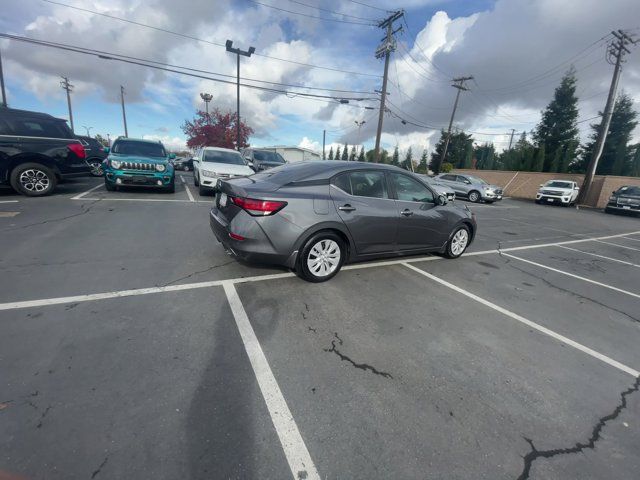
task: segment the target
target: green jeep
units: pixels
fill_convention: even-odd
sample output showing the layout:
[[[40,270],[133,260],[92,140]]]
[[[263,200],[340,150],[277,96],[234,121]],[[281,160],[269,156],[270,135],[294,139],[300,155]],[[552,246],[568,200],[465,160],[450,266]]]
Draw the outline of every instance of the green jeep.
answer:
[[[135,186],[159,188],[169,192],[175,192],[175,172],[171,160],[175,158],[175,154],[168,154],[161,142],[138,139],[119,137],[108,151],[109,155],[104,162],[105,186],[108,191],[114,191],[120,186]]]

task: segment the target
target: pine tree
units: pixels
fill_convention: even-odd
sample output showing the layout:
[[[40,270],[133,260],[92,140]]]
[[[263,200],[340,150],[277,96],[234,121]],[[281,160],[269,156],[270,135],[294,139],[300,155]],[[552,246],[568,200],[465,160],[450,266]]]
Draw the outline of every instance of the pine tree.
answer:
[[[541,172],[544,166],[545,154],[545,149],[544,145],[542,145],[535,150],[531,171],[536,172]]]
[[[356,159],[356,154],[357,154],[355,145],[353,145],[351,149],[351,151],[349,157],[349,161],[355,161]]]
[[[638,113],[633,108],[633,99],[627,94],[623,92],[617,98],[612,115],[609,130],[598,165],[597,175],[630,175],[633,168],[633,156],[635,152],[633,146],[629,145],[633,131],[638,124],[636,120]],[[590,141],[584,146],[581,157],[574,170],[584,172],[592,157],[600,124],[591,124],[593,132],[590,136]]]
[[[640,142],[634,146],[634,153],[630,167],[629,173],[628,175],[636,177],[640,177]]]
[[[403,168],[410,171],[413,171],[413,158],[412,149],[410,146],[406,153],[405,158],[402,163],[401,166]]]
[[[398,145],[396,145],[394,150],[391,162],[392,165],[398,166],[400,165],[399,158],[399,152]]]
[[[335,160],[340,160],[341,158],[341,153],[340,146],[337,146],[337,148],[335,156]]]
[[[348,149],[348,145],[345,143],[344,147],[342,151],[342,154],[340,158],[341,160],[346,161],[349,159]]]
[[[364,146],[362,145],[358,156],[357,161],[362,162],[366,162],[364,150]]]
[[[380,163],[389,164],[390,162],[389,153],[386,149],[382,149],[380,153]]]
[[[473,156],[474,152],[472,143],[468,143],[466,146],[465,150],[463,168],[466,169],[472,169],[473,167]]]
[[[328,160],[333,160],[334,158],[334,156],[333,147],[330,147],[330,150],[328,156]]]
[[[455,168],[461,168],[464,164],[468,144],[473,144],[473,140],[472,135],[468,135],[461,131],[452,133],[444,162],[453,164]],[[430,165],[432,170],[437,173],[437,169],[440,161],[446,140],[446,131],[441,131],[441,136],[439,142],[435,145],[435,150],[431,155],[431,160]]]
[[[418,167],[416,171],[423,174],[428,174],[428,158],[427,151],[428,150],[424,149],[420,159]]]
[[[562,166],[560,157],[556,160],[558,150],[562,156],[564,149],[569,149],[567,153],[568,158],[574,158],[579,140],[579,131],[577,125],[578,109],[577,105],[575,68],[571,67],[562,79],[560,85],[556,88],[553,99],[542,113],[541,122],[537,125],[534,135],[536,146],[545,146],[545,161],[543,171],[555,171]]]

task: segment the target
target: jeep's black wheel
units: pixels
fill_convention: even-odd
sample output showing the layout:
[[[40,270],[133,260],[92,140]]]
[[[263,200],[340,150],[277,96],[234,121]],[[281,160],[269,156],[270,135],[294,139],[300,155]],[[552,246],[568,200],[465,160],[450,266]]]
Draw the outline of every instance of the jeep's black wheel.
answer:
[[[165,191],[168,193],[175,193],[175,180],[174,178],[168,186],[167,186]]]
[[[11,173],[10,178],[10,183],[14,190],[27,196],[41,196],[50,194],[54,190],[57,183],[57,179],[53,171],[49,168],[41,164],[35,163],[25,163],[16,167]]]
[[[117,190],[117,186],[114,184],[110,182],[105,179],[105,189],[108,191],[115,191]]]

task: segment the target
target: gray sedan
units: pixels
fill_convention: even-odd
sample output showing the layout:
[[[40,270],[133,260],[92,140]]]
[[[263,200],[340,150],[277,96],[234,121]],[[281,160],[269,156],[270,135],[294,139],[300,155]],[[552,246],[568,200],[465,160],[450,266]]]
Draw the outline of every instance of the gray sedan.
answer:
[[[455,192],[457,196],[465,197],[472,202],[476,202],[483,200],[488,203],[492,203],[496,201],[502,200],[503,195],[503,191],[502,187],[490,184],[480,178],[471,175],[447,173],[438,175],[434,179],[436,183],[452,188]]]
[[[437,183],[435,179],[427,175],[423,174],[414,174],[418,177],[423,181],[429,184],[437,194],[446,196],[449,202],[454,201],[456,196],[455,191],[451,188],[447,186]]]
[[[476,218],[466,207],[449,204],[445,196],[437,194],[434,189],[405,170],[387,165],[332,161],[289,164],[242,178],[219,181],[215,204],[210,212],[210,226],[215,236],[231,254],[244,261],[280,265],[293,269],[301,278],[313,282],[325,281],[335,276],[344,263],[397,255],[436,252],[453,259],[462,255],[476,234]]]

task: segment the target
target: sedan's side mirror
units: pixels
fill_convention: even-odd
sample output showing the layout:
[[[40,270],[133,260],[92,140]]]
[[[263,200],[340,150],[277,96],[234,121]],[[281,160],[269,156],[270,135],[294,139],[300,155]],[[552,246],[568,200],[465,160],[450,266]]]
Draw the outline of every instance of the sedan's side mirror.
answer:
[[[442,206],[446,205],[448,202],[446,196],[442,195],[438,195],[436,199],[436,203],[437,205]]]
[[[540,184],[539,187],[543,187],[544,185],[545,184]]]
[[[579,190],[579,188],[580,187],[576,186],[575,185],[574,190]]]
[[[168,156],[169,159],[172,160],[176,159],[176,154],[174,153],[170,153]]]
[[[103,147],[104,154],[105,153],[107,153],[107,155],[110,151],[110,147]]]

